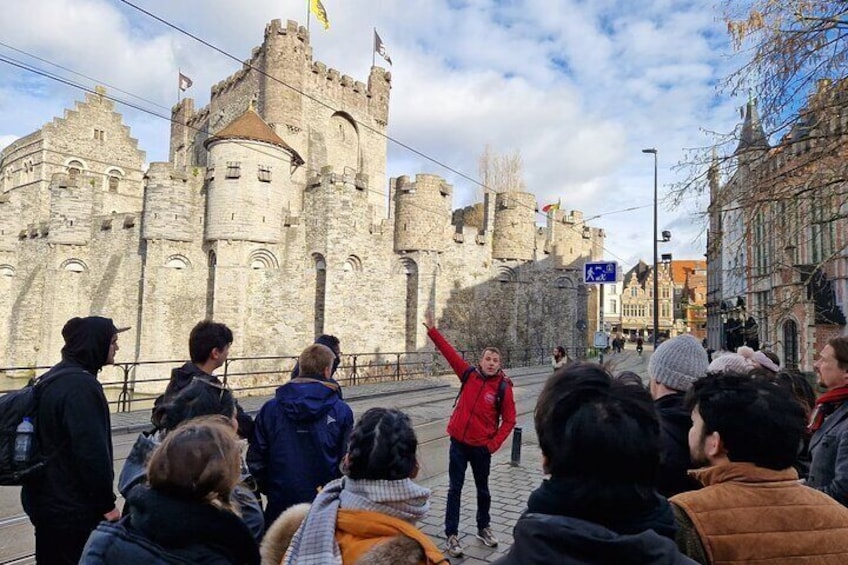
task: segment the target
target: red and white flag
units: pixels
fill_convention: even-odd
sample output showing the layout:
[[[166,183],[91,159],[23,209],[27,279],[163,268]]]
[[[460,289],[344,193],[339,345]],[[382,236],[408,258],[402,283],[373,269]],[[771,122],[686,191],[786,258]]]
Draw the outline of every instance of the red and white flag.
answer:
[[[193,85],[193,81],[189,77],[185,75],[180,72],[179,75],[179,89],[184,92]]]

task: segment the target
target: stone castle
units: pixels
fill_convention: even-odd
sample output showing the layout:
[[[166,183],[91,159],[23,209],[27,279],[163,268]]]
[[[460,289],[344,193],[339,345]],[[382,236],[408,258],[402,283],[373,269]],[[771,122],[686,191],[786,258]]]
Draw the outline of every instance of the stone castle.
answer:
[[[488,339],[503,347],[583,346],[592,319],[582,276],[582,262],[601,257],[604,233],[585,225],[580,211],[548,213],[546,227],[536,226],[536,197],[526,192],[488,193],[481,204],[452,212],[452,186],[434,174],[385,178],[391,74],[372,66],[367,85],[313,60],[308,31],[292,22],[267,24],[262,42],[239,71],[212,87],[210,104],[197,110],[189,97],[173,107],[169,162],[145,164],[145,155],[102,88],[41,129],[8,145],[0,156],[0,367],[50,365],[60,357],[62,323],[76,315],[104,314],[133,329],[121,337],[120,361],[186,358],[188,331],[197,320],[211,317],[232,327],[236,337],[231,356],[294,355],[321,333],[338,334],[345,351],[418,351],[428,346],[422,320],[425,309],[433,308],[439,323],[460,346],[476,347]]]

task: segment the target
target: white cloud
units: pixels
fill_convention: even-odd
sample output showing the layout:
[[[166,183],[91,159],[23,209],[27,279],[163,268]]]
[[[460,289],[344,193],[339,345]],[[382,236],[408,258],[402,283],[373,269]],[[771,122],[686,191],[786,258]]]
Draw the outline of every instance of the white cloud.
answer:
[[[631,207],[648,206],[637,211],[604,216],[591,222],[607,231],[607,250],[628,262],[638,257],[651,258],[653,163],[640,149],[654,145],[659,151],[661,195],[680,177],[672,168],[683,158],[683,148],[704,145],[707,141],[699,128],[730,130],[736,117],[733,102],[716,98],[714,86],[727,69],[727,41],[711,0],[631,2],[625,0],[496,2],[492,0],[387,0],[355,3],[324,0],[332,26],[326,33],[313,19],[311,31],[313,58],[365,82],[371,61],[372,28],[377,27],[394,61],[389,135],[475,178],[477,157],[487,143],[502,153],[522,152],[528,187],[542,203],[562,198],[564,207],[582,209],[587,217]],[[0,40],[144,98],[134,102],[166,116],[177,95],[177,68],[195,80],[191,94],[200,106],[208,102],[210,86],[240,68],[240,64],[118,2],[99,0],[33,0],[4,6]],[[301,0],[256,0],[236,5],[226,0],[136,0],[143,7],[244,60],[261,41],[264,27],[272,18],[306,21],[306,3]],[[0,144],[35,130],[83,97],[82,93],[0,64]],[[690,216],[696,201],[677,211],[660,210],[660,228],[674,226],[671,249],[677,257],[701,258],[704,245],[700,224]],[[389,175],[435,172],[456,183],[456,206],[467,204],[475,195],[474,184],[389,143]],[[167,159],[168,122],[119,105],[119,109],[151,161]],[[36,65],[92,87],[93,82],[34,61]],[[34,62],[0,45],[0,55]],[[120,99],[128,96],[110,89]]]

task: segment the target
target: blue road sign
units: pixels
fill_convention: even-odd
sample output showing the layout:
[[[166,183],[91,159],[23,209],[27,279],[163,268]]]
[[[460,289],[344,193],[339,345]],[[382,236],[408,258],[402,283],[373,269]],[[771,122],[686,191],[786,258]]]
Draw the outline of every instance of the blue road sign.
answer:
[[[584,264],[584,282],[587,284],[610,284],[617,282],[617,264],[614,262],[588,262]]]

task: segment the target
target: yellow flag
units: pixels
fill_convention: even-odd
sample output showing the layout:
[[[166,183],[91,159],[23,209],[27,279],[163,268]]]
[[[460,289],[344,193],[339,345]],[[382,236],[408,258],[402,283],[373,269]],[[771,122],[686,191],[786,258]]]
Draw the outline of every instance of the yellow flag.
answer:
[[[325,29],[329,29],[330,25],[325,8],[320,0],[310,0],[310,10],[323,25]]]

